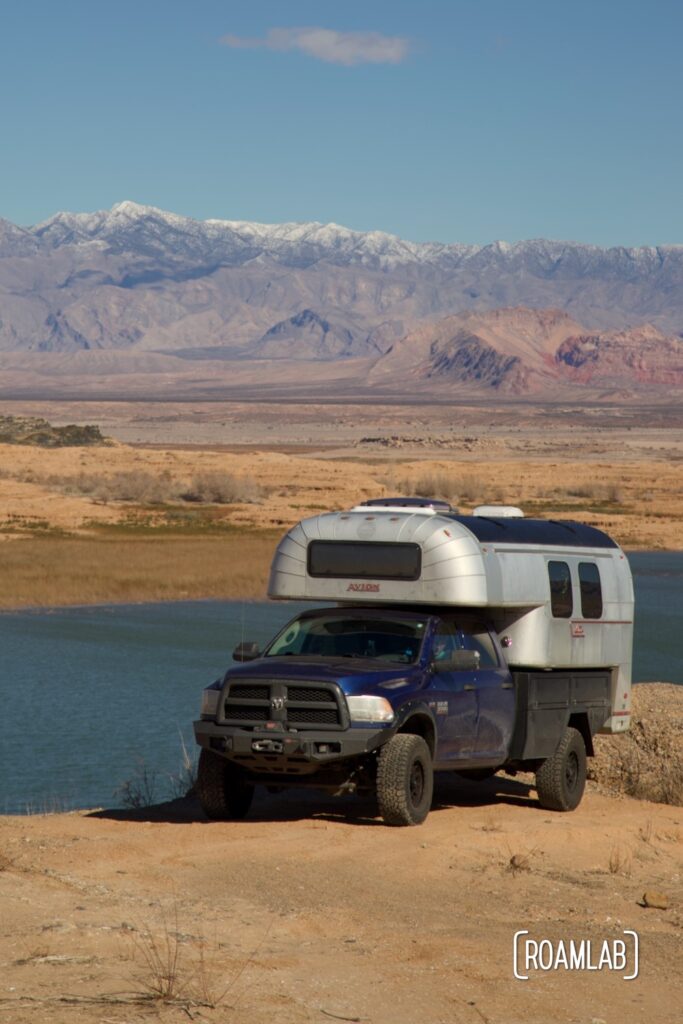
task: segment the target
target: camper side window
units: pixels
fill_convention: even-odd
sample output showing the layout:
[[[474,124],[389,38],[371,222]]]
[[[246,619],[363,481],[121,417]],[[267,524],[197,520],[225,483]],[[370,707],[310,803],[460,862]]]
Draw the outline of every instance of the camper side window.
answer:
[[[579,574],[582,614],[583,618],[596,619],[601,618],[603,609],[600,574],[597,563],[579,563]]]
[[[573,608],[573,602],[570,570],[567,563],[556,561],[548,561],[548,570],[550,587],[551,607],[553,617],[569,618],[572,614]]]

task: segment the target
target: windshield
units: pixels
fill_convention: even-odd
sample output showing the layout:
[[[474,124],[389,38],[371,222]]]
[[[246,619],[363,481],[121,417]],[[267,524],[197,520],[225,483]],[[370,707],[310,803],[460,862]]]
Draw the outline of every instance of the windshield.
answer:
[[[357,615],[346,609],[313,616],[303,616],[290,622],[273,641],[264,653],[265,657],[290,655],[329,658],[358,658],[380,660],[390,663],[411,664],[417,660],[421,647],[427,620],[394,616]]]

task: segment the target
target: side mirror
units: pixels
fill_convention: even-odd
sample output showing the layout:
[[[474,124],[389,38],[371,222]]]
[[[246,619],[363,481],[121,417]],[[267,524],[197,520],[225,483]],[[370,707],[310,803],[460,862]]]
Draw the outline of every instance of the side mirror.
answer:
[[[480,655],[478,651],[474,650],[457,650],[451,652],[447,658],[440,660],[432,660],[432,666],[433,670],[438,673],[446,672],[469,671],[473,671],[478,669],[480,664]]]
[[[243,641],[238,644],[233,651],[232,656],[233,660],[239,662],[245,662],[257,659],[261,654],[258,643],[251,641]]]

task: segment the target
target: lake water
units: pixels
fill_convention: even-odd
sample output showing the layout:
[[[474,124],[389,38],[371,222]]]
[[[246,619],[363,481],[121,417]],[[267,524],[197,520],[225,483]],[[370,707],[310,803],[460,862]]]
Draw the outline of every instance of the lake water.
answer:
[[[0,814],[121,804],[116,788],[140,772],[143,761],[154,777],[159,800],[171,794],[170,776],[180,771],[183,743],[195,755],[191,721],[197,716],[201,689],[220,675],[231,662],[230,653],[240,639],[265,641],[305,604],[213,601],[40,610],[0,615],[0,696],[3,712],[0,727]],[[682,641],[683,551],[631,554],[636,593],[636,622],[634,652],[634,681],[660,680],[683,684]]]

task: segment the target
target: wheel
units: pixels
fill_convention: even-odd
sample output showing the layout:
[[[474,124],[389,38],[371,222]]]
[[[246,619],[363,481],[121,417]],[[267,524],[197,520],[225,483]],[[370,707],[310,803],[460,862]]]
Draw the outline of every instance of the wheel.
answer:
[[[381,749],[378,757],[376,791],[381,815],[387,825],[420,825],[426,818],[431,806],[433,791],[433,772],[431,755],[425,739],[415,734],[400,733],[393,736]]]
[[[196,790],[203,810],[208,818],[219,820],[234,820],[244,818],[248,812],[254,795],[254,787],[246,782],[240,770],[218,755],[202,748],[199,760]]]
[[[536,786],[539,802],[544,808],[560,811],[569,811],[575,809],[580,802],[584,791],[586,779],[586,749],[582,735],[576,728],[568,727],[555,753],[550,758],[546,759],[536,773]]]
[[[484,781],[495,776],[499,769],[498,767],[492,767],[457,771],[455,774],[461,778],[476,781]]]

